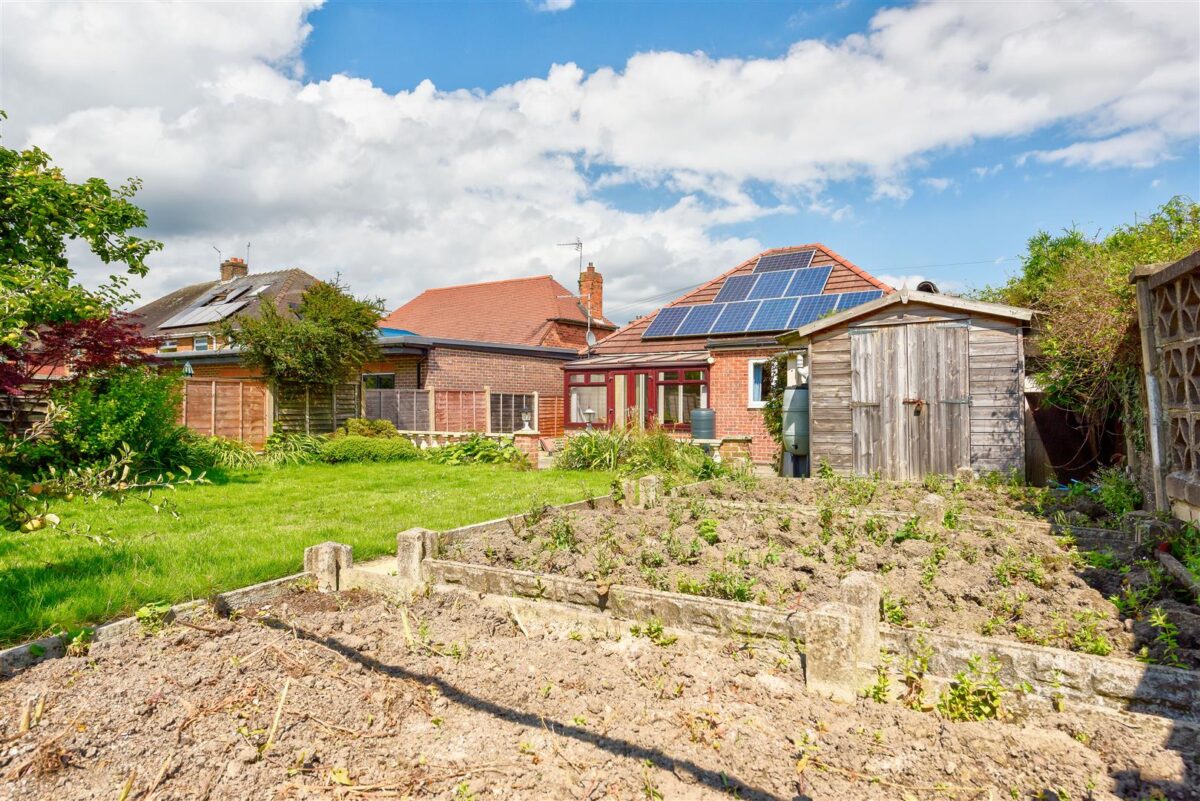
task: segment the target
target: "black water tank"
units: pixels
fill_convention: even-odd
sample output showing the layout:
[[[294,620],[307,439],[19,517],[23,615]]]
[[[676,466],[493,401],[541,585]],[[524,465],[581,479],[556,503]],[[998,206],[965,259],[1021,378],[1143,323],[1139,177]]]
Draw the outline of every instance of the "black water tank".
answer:
[[[711,440],[716,439],[715,432],[715,411],[712,409],[706,409],[698,408],[691,411],[691,417],[692,436],[694,439],[707,440]]]

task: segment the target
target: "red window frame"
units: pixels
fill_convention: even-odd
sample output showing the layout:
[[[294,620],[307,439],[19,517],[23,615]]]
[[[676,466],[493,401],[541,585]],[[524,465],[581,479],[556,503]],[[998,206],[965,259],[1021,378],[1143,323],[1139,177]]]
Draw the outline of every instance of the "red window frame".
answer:
[[[653,420],[657,421],[659,410],[657,406],[659,385],[676,386],[683,384],[704,385],[707,404],[711,407],[711,388],[709,384],[710,372],[707,366],[669,364],[649,366],[623,365],[598,369],[577,368],[564,370],[563,386],[564,410],[564,428],[575,430],[586,429],[587,423],[571,421],[571,388],[605,386],[606,420],[593,422],[592,427],[598,429],[609,429],[615,416],[615,403],[614,380],[619,377],[623,380],[636,373],[648,374],[647,399],[648,411]],[[686,432],[691,430],[690,423],[663,424],[666,430]],[[675,372],[681,377],[677,380],[659,380],[660,374]],[[700,372],[701,379],[683,379],[683,375],[689,372]],[[572,382],[571,377],[581,375],[585,377],[582,381]],[[593,375],[603,374],[603,382],[591,379]]]

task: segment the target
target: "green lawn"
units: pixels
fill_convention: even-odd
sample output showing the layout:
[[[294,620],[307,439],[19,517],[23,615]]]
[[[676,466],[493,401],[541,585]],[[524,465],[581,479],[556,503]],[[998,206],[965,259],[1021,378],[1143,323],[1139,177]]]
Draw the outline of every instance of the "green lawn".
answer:
[[[65,524],[89,523],[93,535],[110,535],[116,542],[102,544],[48,529],[24,535],[0,531],[0,642],[11,643],[59,628],[72,629],[127,615],[147,602],[164,600],[176,603],[300,571],[304,547],[329,539],[353,545],[357,560],[395,551],[395,533],[413,526],[442,530],[528,510],[538,499],[554,504],[607,494],[610,478],[608,474],[559,471],[517,471],[502,465],[445,466],[426,462],[400,463],[290,466],[214,477],[211,485],[188,487],[160,496],[174,499],[180,518],[156,512],[140,501],[86,503],[78,500],[54,507]]]

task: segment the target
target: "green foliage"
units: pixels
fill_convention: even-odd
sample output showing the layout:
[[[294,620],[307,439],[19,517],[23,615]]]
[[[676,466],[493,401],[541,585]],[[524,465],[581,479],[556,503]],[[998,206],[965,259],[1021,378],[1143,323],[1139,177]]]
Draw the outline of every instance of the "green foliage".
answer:
[[[1092,480],[1096,486],[1096,495],[1098,500],[1113,517],[1118,518],[1141,507],[1143,500],[1142,494],[1135,483],[1127,476],[1124,470],[1118,467],[1108,467],[1097,470]]]
[[[665,634],[662,622],[656,618],[651,618],[643,624],[635,624],[631,626],[630,633],[635,637],[644,637],[660,647],[668,647],[677,641],[677,636]]]
[[[698,536],[710,545],[715,545],[719,542],[718,527],[718,521],[713,518],[706,518],[698,522],[697,529]]]
[[[321,446],[321,460],[330,463],[365,462],[390,462],[415,460],[421,457],[421,451],[408,440],[403,438],[395,439],[354,436],[345,436],[327,441]]]
[[[884,590],[881,596],[881,615],[883,620],[890,624],[898,626],[903,626],[907,625],[907,602],[904,597],[892,598],[888,592]]]
[[[189,432],[185,439],[185,463],[194,468],[252,469],[260,465],[260,458],[253,448],[243,441],[216,437],[205,437]]]
[[[1167,616],[1164,610],[1159,607],[1155,607],[1150,611],[1149,621],[1156,630],[1155,642],[1160,648],[1161,652],[1158,663],[1182,668],[1186,665],[1179,659],[1178,628]]]
[[[523,453],[513,445],[512,440],[500,440],[475,434],[465,440],[431,449],[426,452],[426,457],[432,461],[444,464],[456,465],[477,463],[490,464],[510,464],[521,467],[527,467],[528,463]]]
[[[0,146],[0,265],[0,346],[18,348],[28,341],[39,326],[104,317],[136,296],[126,288],[128,275],[143,276],[147,273],[146,257],[163,247],[158,241],[140,238],[128,232],[147,226],[146,213],[131,201],[142,184],[136,178],[115,189],[97,177],[77,184],[67,181],[61,168],[53,166],[49,155],[35,147],[19,151]],[[124,274],[114,274],[94,290],[79,283],[68,259],[68,242],[81,242],[105,265],[120,265]]]
[[[1139,345],[1137,339],[1135,290],[1128,277],[1136,265],[1177,260],[1200,247],[1200,205],[1187,198],[1177,196],[1147,217],[1115,229],[1100,240],[1073,228],[1056,237],[1041,231],[1029,240],[1021,272],[1002,287],[988,289],[979,294],[982,298],[1043,311],[1042,326],[1035,334],[1041,368],[1034,374],[1052,404],[1084,415],[1096,436],[1110,420],[1123,419],[1131,431],[1141,432]]]
[[[318,435],[275,433],[268,437],[262,457],[267,464],[281,465],[306,464],[320,460],[326,438]]]
[[[164,601],[157,601],[142,606],[135,611],[134,616],[139,623],[144,633],[153,634],[160,632],[165,626],[171,611],[171,605]]]
[[[224,321],[215,327],[215,332],[242,349],[241,355],[244,362],[275,383],[292,382],[305,385],[336,383],[356,375],[364,363],[377,355],[378,321],[383,309],[382,300],[354,298],[341,283],[335,282],[319,282],[306,289],[294,315],[281,312],[275,304],[261,304],[258,317],[238,317]]]
[[[346,421],[344,425],[334,433],[331,437],[350,436],[377,437],[395,438],[400,436],[396,427],[390,420],[362,418],[353,418]]]
[[[677,591],[682,593],[745,602],[750,602],[753,598],[752,588],[755,583],[755,579],[714,570],[712,570],[704,581],[696,581],[683,576],[677,577]]]
[[[135,452],[133,471],[178,467],[186,451],[184,444],[185,430],[177,423],[180,398],[180,381],[177,375],[156,372],[145,368],[123,368],[104,374],[86,377],[52,393],[52,400],[64,413],[52,426],[49,437],[39,443],[44,459],[59,469],[105,462],[122,451],[123,445]]]
[[[768,393],[762,409],[764,424],[768,432],[774,441],[781,445],[783,441],[782,430],[782,408],[783,398],[786,382],[787,354],[779,354],[762,365],[764,373],[770,376]]]
[[[636,474],[652,473],[681,475],[696,479],[711,478],[723,472],[698,446],[676,440],[663,430],[657,428],[645,429],[615,428],[607,430],[595,430],[567,437],[556,459],[556,466],[561,469],[584,470],[618,470],[623,473]]]
[[[550,526],[549,536],[547,547],[553,550],[573,552],[578,551],[578,542],[574,526],[574,518],[569,514],[554,518]]]
[[[1003,697],[1012,692],[999,681],[1000,662],[994,658],[989,659],[988,664],[982,668],[980,656],[969,657],[967,670],[958,672],[951,684],[940,696],[936,706],[938,713],[950,721],[977,721],[1002,719],[1008,715],[1003,706]]]

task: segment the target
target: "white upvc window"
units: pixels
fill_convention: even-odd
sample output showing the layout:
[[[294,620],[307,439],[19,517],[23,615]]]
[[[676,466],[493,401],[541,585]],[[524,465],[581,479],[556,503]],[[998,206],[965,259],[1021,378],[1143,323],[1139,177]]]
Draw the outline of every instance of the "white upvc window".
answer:
[[[161,352],[173,352],[177,351],[177,343],[175,339],[164,339],[160,341],[158,349]]]
[[[210,348],[210,337],[207,335],[196,335],[193,340],[193,351],[208,351]]]
[[[759,409],[765,407],[766,401],[770,394],[771,388],[771,378],[768,359],[753,359],[748,361],[748,408]]]

